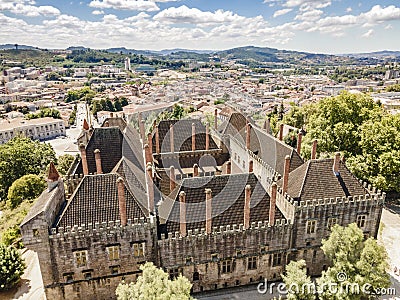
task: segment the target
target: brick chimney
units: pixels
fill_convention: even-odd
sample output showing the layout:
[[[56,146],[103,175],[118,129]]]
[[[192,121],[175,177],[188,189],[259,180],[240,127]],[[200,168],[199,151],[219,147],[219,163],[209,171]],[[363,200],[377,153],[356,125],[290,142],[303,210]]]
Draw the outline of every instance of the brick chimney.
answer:
[[[145,156],[146,166],[148,163],[152,163],[153,159],[152,155],[151,150],[148,144],[145,144],[144,147]]]
[[[53,162],[50,162],[48,175],[47,179],[48,187],[48,191],[50,191],[57,186],[60,178],[60,176]]]
[[[272,226],[275,224],[275,216],[276,204],[277,188],[277,184],[275,183],[273,183],[271,187],[271,197],[270,201],[269,218],[269,225]]]
[[[218,111],[219,110],[215,109],[214,114],[214,130],[217,131],[218,125]]]
[[[192,150],[193,152],[196,151],[196,130],[195,123],[192,123],[192,134],[191,138],[192,144]]]
[[[169,129],[170,135],[170,152],[173,153],[174,153],[174,131],[172,123],[170,126],[170,131]]]
[[[284,124],[282,124],[284,123],[280,124],[279,136],[279,140],[282,141],[283,140],[283,136]]]
[[[89,130],[89,128],[90,128],[88,123],[86,119],[84,119],[83,124],[83,130]]]
[[[174,166],[171,166],[170,169],[170,192],[171,192],[175,189],[176,185],[175,178],[175,170]]]
[[[212,190],[210,189],[205,189],[206,199],[206,234],[211,234],[212,230]]]
[[[152,133],[148,133],[147,138],[147,143],[148,143],[151,155],[153,154],[153,146],[152,137]]]
[[[340,157],[340,152],[336,152],[335,154],[333,167],[333,171],[336,176],[340,175],[339,174]]]
[[[155,128],[155,137],[156,149],[156,153],[159,154],[160,154],[160,147],[159,132],[159,128],[157,125]]]
[[[253,164],[254,166],[253,160],[250,160],[249,163],[249,173],[252,173],[253,171]]]
[[[298,134],[297,141],[297,152],[300,156],[301,151],[302,137],[303,136],[301,130]]]
[[[209,143],[210,145],[209,138],[209,124],[206,124],[206,141],[205,150],[209,150]]]
[[[288,183],[290,168],[290,156],[288,155],[286,155],[285,160],[284,169],[283,180],[282,193],[285,194],[287,192],[288,188]]]
[[[153,124],[152,130],[154,130],[155,129],[157,125],[157,121],[155,120],[154,119]]]
[[[139,124],[140,134],[141,138],[144,144],[145,142],[145,121],[143,120],[141,120]]]
[[[231,161],[229,160],[226,165],[226,174],[231,174],[231,168],[232,170],[231,165]]]
[[[122,226],[126,226],[127,224],[127,210],[126,206],[125,187],[123,178],[119,177],[117,180],[118,201],[119,205],[120,221]]]
[[[314,140],[312,146],[311,155],[311,159],[316,159],[317,149],[317,140]]]
[[[180,233],[182,237],[185,237],[187,233],[186,230],[187,230],[186,225],[186,193],[183,191],[181,191],[179,195],[180,205]]]
[[[151,164],[147,164],[146,171],[147,171],[147,175],[148,193],[148,205],[149,211],[151,214],[154,210],[154,187],[153,176],[153,172]]]
[[[84,175],[88,175],[89,174],[88,169],[88,165],[87,161],[85,145],[82,142],[79,147],[80,152],[81,156],[81,158],[83,173]]]
[[[250,226],[250,210],[251,192],[251,187],[250,185],[246,185],[245,189],[245,193],[244,210],[244,229],[247,230]]]
[[[250,150],[251,133],[251,125],[252,124],[248,123],[246,125],[246,149]]]
[[[193,169],[193,177],[198,177],[199,175],[199,168],[197,164],[194,164]]]
[[[96,169],[96,173],[99,174],[103,174],[102,170],[102,166],[100,150],[99,149],[95,149],[94,153],[95,157]]]

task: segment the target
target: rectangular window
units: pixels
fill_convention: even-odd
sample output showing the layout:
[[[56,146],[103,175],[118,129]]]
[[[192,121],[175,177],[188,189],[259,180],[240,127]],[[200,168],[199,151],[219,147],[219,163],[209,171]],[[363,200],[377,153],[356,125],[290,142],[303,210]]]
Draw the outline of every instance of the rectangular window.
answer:
[[[251,257],[248,257],[248,270],[253,270],[257,269],[257,257],[255,256]]]
[[[222,273],[228,273],[232,272],[232,260],[226,260],[222,261]]]
[[[83,273],[85,280],[88,280],[92,278],[92,272],[90,271],[83,271]]]
[[[273,253],[273,258],[272,265],[273,267],[280,266],[282,261],[282,253],[275,253],[274,255]]]
[[[211,257],[211,259],[213,262],[218,261],[218,254],[212,254]]]
[[[327,229],[330,230],[334,225],[338,223],[338,219],[334,217],[330,218],[328,218],[327,223]]]
[[[173,269],[169,269],[168,272],[171,280],[175,279],[176,278],[180,275],[181,272],[180,272],[179,268],[171,268]]]
[[[134,243],[132,244],[133,254],[134,257],[143,257],[145,254],[145,243],[143,242],[141,243]]]
[[[65,282],[68,283],[73,282],[73,273],[67,273],[63,275],[64,277]]]
[[[81,251],[76,251],[74,252],[75,262],[77,267],[81,267],[86,266],[87,262],[87,250],[83,250]]]
[[[119,266],[111,266],[110,269],[110,273],[113,275],[115,275],[119,273]]]
[[[357,226],[360,228],[364,228],[366,224],[366,215],[358,215],[357,218]]]
[[[111,260],[118,260],[119,258],[119,246],[117,245],[115,246],[110,246],[106,248],[108,255],[108,259]]]
[[[306,226],[306,230],[307,234],[312,234],[316,232],[316,222],[318,221],[314,220],[308,220]]]

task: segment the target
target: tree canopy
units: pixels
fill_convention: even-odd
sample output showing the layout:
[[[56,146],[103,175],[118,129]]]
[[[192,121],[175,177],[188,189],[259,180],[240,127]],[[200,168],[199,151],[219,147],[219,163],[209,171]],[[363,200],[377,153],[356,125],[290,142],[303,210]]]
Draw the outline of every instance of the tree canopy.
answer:
[[[33,174],[27,174],[14,181],[8,191],[7,202],[10,207],[14,208],[19,205],[22,201],[27,200],[31,200],[37,198],[41,194],[44,189],[46,185],[45,181],[41,176]]]
[[[190,294],[191,284],[188,279],[181,275],[174,280],[170,280],[168,274],[155,266],[150,261],[140,267],[143,273],[139,277],[135,283],[126,284],[122,283],[117,287],[116,291],[117,299],[120,300],[137,300],[141,299],[152,300],[186,300],[191,299]]]
[[[0,243],[0,291],[6,290],[12,288],[15,284],[19,282],[20,278],[24,271],[26,267],[24,262],[20,255],[16,249],[12,247],[8,247]]]
[[[352,94],[344,92],[338,96],[326,98],[317,103],[301,107],[293,107],[283,120],[287,124],[300,128],[305,127],[306,135],[303,140],[302,153],[303,157],[310,158],[311,144],[314,139],[318,140],[318,153],[320,157],[332,156],[334,152],[340,151],[347,159],[347,165],[354,174],[359,178],[369,182],[386,191],[400,191],[400,179],[397,175],[400,171],[400,116],[387,113],[366,94]]]
[[[31,139],[23,137],[15,137],[6,143],[0,146],[0,199],[5,200],[8,194],[8,191],[13,182],[23,176],[29,174],[35,174],[37,175],[44,171],[50,162],[56,160],[54,151],[51,145],[46,143],[41,143],[38,141],[32,141]]]
[[[316,299],[316,296],[312,289],[306,289],[312,284],[311,280],[309,276],[307,276],[306,263],[303,259],[299,261],[291,261],[286,267],[286,275],[282,275],[283,282],[285,283],[288,292],[287,297],[288,300],[312,300]]]
[[[327,269],[317,281],[319,286],[323,288],[323,299],[354,300],[363,299],[363,297],[374,296],[377,290],[390,287],[390,277],[386,270],[388,267],[386,249],[382,246],[377,244],[376,240],[372,238],[364,239],[363,231],[354,223],[346,227],[342,227],[338,225],[332,226],[332,232],[328,240],[322,240],[322,250],[331,262],[332,266]],[[341,286],[357,287],[359,288],[339,289],[334,293],[328,288],[331,283]]]

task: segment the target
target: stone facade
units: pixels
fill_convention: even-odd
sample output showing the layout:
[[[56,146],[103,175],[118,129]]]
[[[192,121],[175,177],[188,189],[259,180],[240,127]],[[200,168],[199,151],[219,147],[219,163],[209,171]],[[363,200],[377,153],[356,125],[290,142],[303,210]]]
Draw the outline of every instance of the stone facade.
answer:
[[[228,134],[222,130],[213,130],[210,136],[217,148],[209,150],[217,161],[216,171],[208,174],[202,173],[196,174],[190,166],[198,161],[199,154],[207,150],[188,151],[158,154],[154,153],[152,162],[145,158],[144,145],[148,142],[130,137],[132,152],[125,151],[119,163],[108,174],[84,175],[75,173],[66,178],[67,190],[62,179],[49,181],[49,188],[44,192],[21,226],[24,244],[38,253],[47,299],[115,299],[115,287],[122,281],[134,282],[140,274],[139,266],[147,260],[167,271],[172,278],[183,273],[193,284],[192,292],[198,292],[248,284],[261,281],[279,280],[286,264],[292,260],[306,259],[309,275],[319,275],[329,265],[320,248],[322,239],[328,238],[332,224],[345,226],[351,223],[357,223],[367,236],[377,236],[385,194],[354,178],[339,160],[313,160],[301,163],[299,155],[267,134],[262,133],[259,144],[276,143],[292,156],[287,155],[291,169],[286,175],[281,171],[284,160],[279,156],[275,156],[276,165],[266,162],[269,158],[259,151],[251,148],[251,138],[241,139],[239,135]],[[241,179],[242,174],[252,185],[252,202],[257,198],[258,204],[251,202],[249,216],[255,221],[246,226],[246,207],[240,206],[233,211],[229,210],[209,219],[200,219],[196,228],[181,227],[179,232],[167,231],[172,227],[170,218],[174,213],[187,222],[190,214],[182,213],[181,192],[185,189],[187,195],[185,205],[201,202],[205,194],[196,192],[194,184],[198,181],[207,190],[218,185],[218,177]],[[164,164],[169,164],[168,157],[176,157],[184,166],[173,179],[175,183],[171,190],[169,174]],[[90,217],[94,215],[101,219],[82,223],[77,216],[85,212],[72,212],[74,207],[80,208],[77,199],[85,199],[86,206],[81,207]],[[96,178],[113,180],[119,176],[118,183],[125,182],[126,186],[107,183],[108,189],[94,184]],[[135,201],[145,218],[132,218],[133,210],[128,201]],[[108,160],[107,146],[101,150],[101,163],[103,167],[116,159]],[[61,222],[69,214],[76,219],[74,226],[60,227]],[[240,193],[231,204],[245,203],[246,193]],[[94,136],[105,137],[104,133],[88,136],[87,145],[100,144],[100,141],[92,141]],[[128,131],[121,128],[124,148],[130,143],[126,136]],[[211,202],[214,208],[221,201],[222,192]],[[290,188],[283,192],[282,180],[284,176]],[[108,203],[116,202],[106,209],[95,203]],[[316,169],[319,173],[322,184],[312,176]],[[198,214],[206,214],[204,208],[198,208]],[[158,164],[161,155],[168,159]],[[135,154],[136,158],[131,158],[132,166],[127,157]],[[306,196],[311,189],[312,198]],[[226,213],[235,214],[233,219]],[[265,208],[270,212],[259,212]],[[136,132],[133,136],[141,136]],[[190,212],[193,217],[193,207]]]

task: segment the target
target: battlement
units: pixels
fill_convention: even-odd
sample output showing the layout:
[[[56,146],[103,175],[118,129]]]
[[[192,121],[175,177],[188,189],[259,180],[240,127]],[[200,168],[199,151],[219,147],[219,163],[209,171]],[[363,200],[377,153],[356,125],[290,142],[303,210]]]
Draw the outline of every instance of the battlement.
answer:
[[[52,228],[50,233],[49,238],[53,240],[61,240],[67,238],[81,238],[99,236],[105,236],[117,234],[120,235],[124,233],[135,233],[143,235],[147,235],[150,230],[155,228],[155,224],[153,220],[149,219],[142,218],[138,219],[136,217],[133,221],[129,218],[126,226],[121,226],[120,221],[112,221],[92,224],[92,223],[86,224],[88,225],[83,224],[80,226],[76,225],[72,227],[70,226],[65,227]]]
[[[357,204],[367,202],[377,202],[383,204],[386,197],[386,194],[379,191],[377,193],[357,196],[339,197],[334,198],[316,199],[304,201],[300,201],[298,207],[299,209],[303,208],[321,206],[325,206],[342,204],[346,205]]]
[[[225,236],[229,235],[234,236],[240,234],[249,233],[249,234],[257,232],[279,230],[283,231],[287,231],[291,226],[291,221],[284,219],[276,219],[274,225],[270,225],[268,221],[252,222],[249,229],[245,230],[243,228],[243,224],[239,224],[229,225],[217,227],[213,227],[211,234],[206,234],[205,228],[190,230],[187,231],[187,235],[185,237],[181,236],[180,232],[170,233],[168,239],[163,234],[161,237],[161,241],[176,240],[206,239],[222,235]]]

